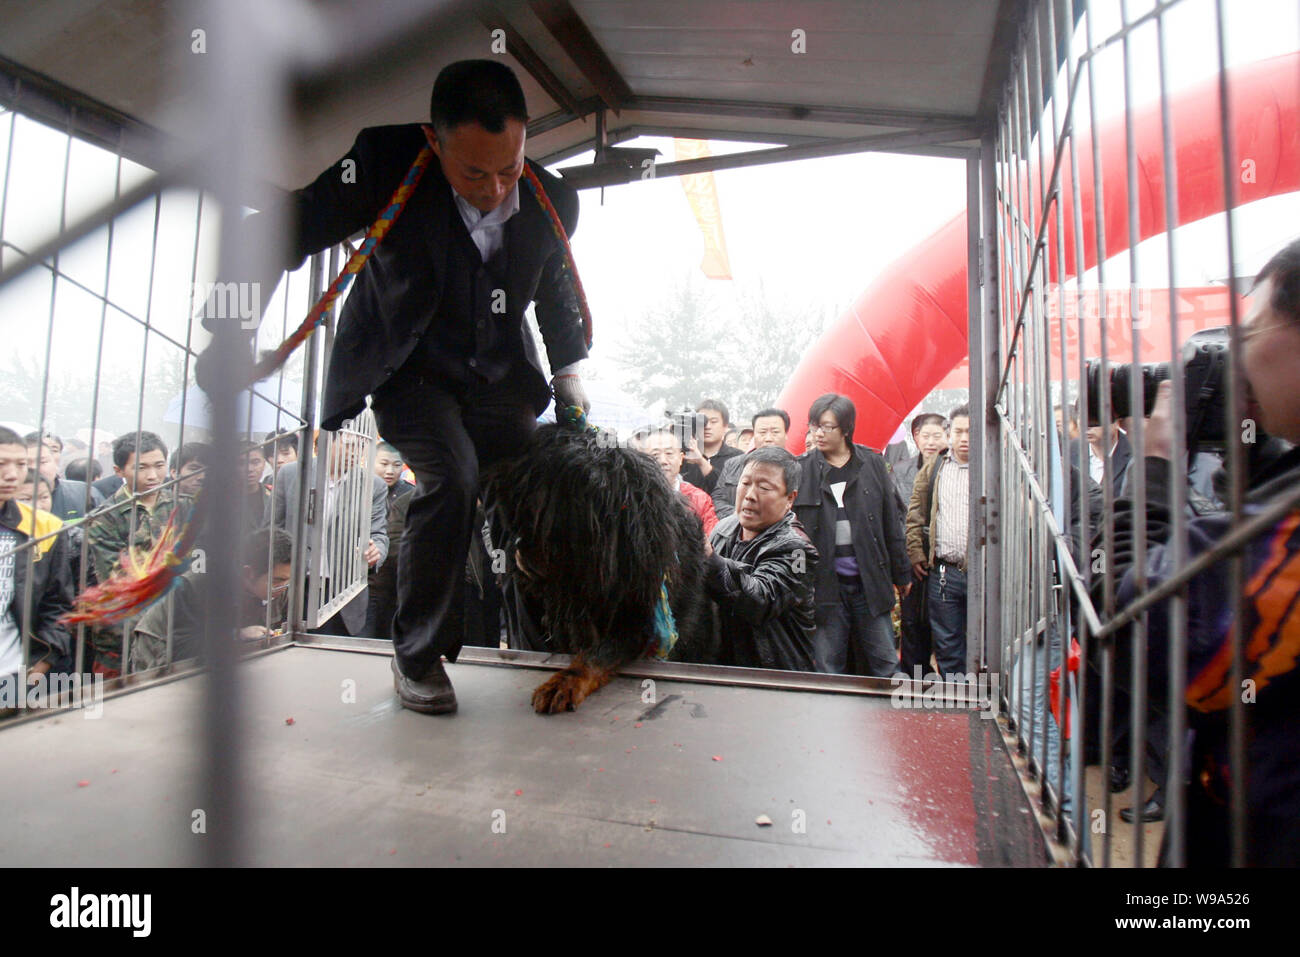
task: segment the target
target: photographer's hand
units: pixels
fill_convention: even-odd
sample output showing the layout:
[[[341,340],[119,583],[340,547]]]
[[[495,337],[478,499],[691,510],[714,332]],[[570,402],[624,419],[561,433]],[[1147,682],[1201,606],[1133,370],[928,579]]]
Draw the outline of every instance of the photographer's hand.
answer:
[[[707,457],[705,457],[699,448],[696,440],[693,436],[689,441],[687,450],[682,454],[685,462],[695,465],[700,469],[702,475],[707,477],[712,472],[713,468]]]
[[[1167,380],[1161,382],[1158,387],[1156,400],[1150,416],[1146,418],[1144,430],[1144,456],[1171,459],[1173,442],[1172,405],[1172,384]]]

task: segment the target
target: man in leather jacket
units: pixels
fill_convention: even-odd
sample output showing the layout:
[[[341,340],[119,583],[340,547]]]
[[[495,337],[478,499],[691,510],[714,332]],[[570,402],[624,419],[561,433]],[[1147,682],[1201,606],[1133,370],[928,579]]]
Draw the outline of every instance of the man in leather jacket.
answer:
[[[800,469],[798,461],[782,447],[756,449],[748,455],[738,486],[737,512],[720,522],[709,539],[710,553],[706,563],[706,589],[718,606],[721,635],[721,663],[739,666],[806,671],[813,671],[813,638],[815,631],[814,575],[819,556],[791,510],[798,491]]]

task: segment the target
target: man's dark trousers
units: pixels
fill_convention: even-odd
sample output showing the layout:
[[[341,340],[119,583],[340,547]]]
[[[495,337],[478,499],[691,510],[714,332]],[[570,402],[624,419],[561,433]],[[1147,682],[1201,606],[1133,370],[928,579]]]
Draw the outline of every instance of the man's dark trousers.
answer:
[[[932,637],[928,601],[928,582],[923,579],[914,582],[912,588],[900,602],[901,649],[900,660],[900,669],[909,678],[913,676],[915,667],[920,665],[923,675],[931,672]]]
[[[403,673],[418,680],[445,654],[453,661],[464,640],[465,566],[475,521],[480,469],[521,452],[537,421],[532,400],[515,386],[524,376],[511,374],[496,384],[463,384],[423,377],[418,371],[404,367],[375,395],[374,404],[380,434],[398,449],[417,479],[398,553],[397,610],[393,624],[394,654]]]

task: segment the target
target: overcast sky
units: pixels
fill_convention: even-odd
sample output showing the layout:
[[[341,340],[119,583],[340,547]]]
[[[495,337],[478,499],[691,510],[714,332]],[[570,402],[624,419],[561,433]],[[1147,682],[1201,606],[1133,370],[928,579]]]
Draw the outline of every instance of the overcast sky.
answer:
[[[826,308],[844,305],[868,287],[898,256],[960,212],[965,200],[964,167],[960,161],[886,154],[862,154],[715,173],[733,280],[710,281],[724,307],[761,280],[771,296]],[[703,241],[677,178],[664,178],[605,190],[584,192],[574,248],[595,317],[597,343],[589,372],[615,382],[621,375],[611,360],[628,324],[639,321],[670,284],[699,265]],[[19,119],[4,218],[4,239],[28,249],[57,229],[66,137]],[[170,193],[163,205],[154,278],[153,322],[182,342],[186,334],[183,300],[189,285],[196,212],[193,194]],[[1247,62],[1294,51],[1300,42],[1300,5],[1294,0],[1234,0],[1229,6],[1229,63]],[[1216,66],[1211,0],[1185,0],[1167,15],[1170,89],[1176,90],[1215,74]],[[150,205],[122,218],[117,225],[110,284],[114,301],[143,317],[149,305],[149,265],[153,243],[153,209]],[[11,351],[43,359],[50,298],[49,274],[39,270],[0,294],[0,333]],[[55,305],[53,349],[55,371],[84,376],[99,326],[99,302],[61,282]],[[1291,195],[1239,213],[1238,264],[1254,269],[1273,251],[1300,231],[1300,198]],[[78,142],[72,148],[67,219],[74,220],[111,195],[117,158]],[[1180,230],[1181,282],[1195,286],[1226,274],[1222,221],[1214,218]],[[94,289],[104,289],[104,235],[64,253],[60,266]],[[1123,105],[1119,44],[1097,58],[1098,112],[1113,116]],[[1136,99],[1149,102],[1158,93],[1154,27],[1134,33]],[[138,372],[144,336],[135,325],[115,317],[109,333],[108,363]],[[1144,243],[1144,285],[1164,281],[1164,243]],[[1118,3],[1099,0],[1096,36],[1118,28]],[[278,340],[282,322],[278,296],[262,339]],[[211,276],[211,233],[205,229],[199,279]],[[662,150],[661,162],[673,159],[671,140],[642,140]],[[124,187],[147,172],[126,163]],[[0,146],[8,140],[12,119],[0,116]],[[1150,8],[1148,1],[1129,3],[1131,18]],[[1123,256],[1107,278],[1122,283]],[[716,153],[739,149],[736,144],[714,143]],[[157,357],[168,347],[150,345]],[[216,225],[209,209],[206,226]]]

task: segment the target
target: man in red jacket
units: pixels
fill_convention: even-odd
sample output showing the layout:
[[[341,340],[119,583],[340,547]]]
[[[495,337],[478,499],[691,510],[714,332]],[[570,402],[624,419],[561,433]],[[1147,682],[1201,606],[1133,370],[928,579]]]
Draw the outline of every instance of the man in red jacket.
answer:
[[[701,519],[706,540],[718,521],[710,494],[685,481],[680,474],[684,456],[678,437],[671,428],[666,427],[642,436],[638,448],[656,460],[670,485],[683,495],[692,511]]]

